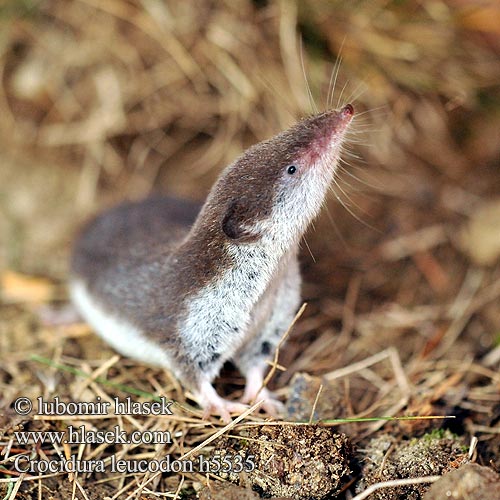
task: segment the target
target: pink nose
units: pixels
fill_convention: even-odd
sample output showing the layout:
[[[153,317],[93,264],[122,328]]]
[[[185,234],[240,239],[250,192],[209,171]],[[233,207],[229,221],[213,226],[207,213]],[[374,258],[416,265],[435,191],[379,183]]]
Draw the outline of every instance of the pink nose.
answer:
[[[352,105],[351,104],[347,104],[341,111],[341,113],[345,115],[350,115],[351,117],[354,113],[354,109]]]

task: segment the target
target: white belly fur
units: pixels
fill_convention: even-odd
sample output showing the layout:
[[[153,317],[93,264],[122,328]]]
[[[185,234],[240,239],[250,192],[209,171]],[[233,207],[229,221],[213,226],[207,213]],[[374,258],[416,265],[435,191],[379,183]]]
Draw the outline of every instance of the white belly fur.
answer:
[[[173,368],[168,356],[165,352],[142,334],[137,328],[109,313],[99,306],[88,291],[85,285],[80,281],[73,281],[70,285],[70,292],[72,300],[79,312],[83,317],[103,339],[122,355],[136,359],[150,365],[157,365],[166,368]]]

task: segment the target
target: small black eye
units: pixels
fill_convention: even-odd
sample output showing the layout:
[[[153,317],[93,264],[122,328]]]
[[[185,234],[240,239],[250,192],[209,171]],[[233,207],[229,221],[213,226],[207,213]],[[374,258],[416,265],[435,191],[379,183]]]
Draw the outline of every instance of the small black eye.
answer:
[[[287,173],[291,175],[292,175],[297,171],[297,167],[295,165],[291,165],[287,167]]]

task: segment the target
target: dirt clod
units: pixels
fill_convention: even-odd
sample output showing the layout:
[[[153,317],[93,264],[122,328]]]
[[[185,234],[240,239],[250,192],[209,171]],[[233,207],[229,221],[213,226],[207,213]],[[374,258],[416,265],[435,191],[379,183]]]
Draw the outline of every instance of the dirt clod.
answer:
[[[258,494],[250,489],[241,487],[228,482],[211,482],[208,486],[204,487],[198,494],[200,500],[257,500],[260,498]]]
[[[363,479],[357,489],[359,493],[373,484],[396,479],[417,478],[442,474],[462,464],[466,459],[464,440],[454,435],[448,431],[438,430],[419,438],[402,443],[398,443],[396,438],[390,435],[383,435],[371,440],[363,452],[365,464],[363,468]],[[381,489],[372,494],[371,499],[376,500],[388,500],[400,498],[420,500],[430,484],[425,483]]]
[[[422,500],[439,500],[444,498],[455,500],[467,500],[471,499],[494,500],[500,498],[500,475],[494,472],[492,469],[472,463],[468,463],[457,469],[443,476],[440,480],[433,484],[424,496]]]
[[[324,498],[327,494],[334,494],[339,491],[343,478],[350,472],[349,464],[352,455],[350,440],[343,434],[337,434],[331,429],[314,425],[308,426],[298,426],[280,425],[278,426],[266,426],[256,429],[251,428],[248,455],[254,455],[255,469],[248,474],[250,482],[262,490],[265,494],[279,496],[289,496],[296,500],[305,499],[312,500]]]

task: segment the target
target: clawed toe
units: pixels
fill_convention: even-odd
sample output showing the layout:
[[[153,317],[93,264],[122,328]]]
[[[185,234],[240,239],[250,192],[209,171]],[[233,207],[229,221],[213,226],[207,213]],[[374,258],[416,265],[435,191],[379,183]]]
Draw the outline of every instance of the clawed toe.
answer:
[[[284,414],[285,407],[282,402],[278,400],[274,394],[266,388],[263,388],[256,394],[245,392],[240,402],[246,403],[250,403],[258,401],[263,400],[261,407],[265,412],[274,417],[278,417]]]
[[[265,400],[261,408],[267,413],[271,416],[276,418],[284,416],[285,411],[285,407],[283,403],[275,398],[272,397]]]
[[[201,386],[200,390],[197,394],[198,401],[204,410],[203,419],[208,419],[209,416],[214,415],[219,415],[225,423],[229,423],[231,420],[231,413],[235,413],[240,414],[247,410],[248,406],[240,402],[230,401],[224,399],[219,396],[209,382],[205,381]]]
[[[222,399],[216,402],[212,402],[204,407],[203,419],[207,420],[211,415],[215,415],[220,416],[224,423],[228,423],[231,422],[231,413],[241,414],[248,409],[248,406],[242,403],[238,402],[234,402]]]

